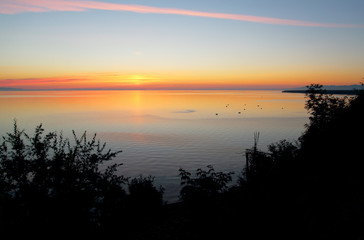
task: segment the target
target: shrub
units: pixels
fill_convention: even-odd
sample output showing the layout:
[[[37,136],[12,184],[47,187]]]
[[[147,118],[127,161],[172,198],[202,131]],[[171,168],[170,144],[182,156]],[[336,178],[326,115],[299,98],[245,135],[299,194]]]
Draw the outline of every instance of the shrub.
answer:
[[[233,172],[223,173],[225,172],[215,172],[214,168],[210,165],[207,165],[208,170],[196,169],[196,177],[191,177],[191,173],[181,168],[179,170],[179,174],[181,178],[181,185],[183,186],[180,192],[180,199],[184,201],[199,201],[210,200],[216,198],[218,194],[225,192],[228,188],[227,184],[232,181]]]
[[[154,177],[150,176],[146,177],[140,176],[131,180],[128,184],[130,205],[136,209],[143,210],[151,210],[162,205],[163,203],[163,198],[164,188],[160,185],[159,191],[154,185]]]
[[[115,174],[117,167],[122,164],[114,164],[107,166],[105,170],[101,170],[100,166],[114,157],[120,152],[105,151],[105,145],[96,140],[96,133],[90,141],[86,136],[86,131],[79,139],[73,131],[74,139],[74,144],[55,132],[45,134],[42,125],[36,127],[34,135],[30,136],[18,128],[15,120],[13,132],[2,137],[0,148],[0,226],[38,226],[47,227],[75,226],[79,228],[83,226],[100,225],[105,217],[113,215],[114,205],[122,206],[125,198],[125,192],[121,184],[126,184],[126,178]]]

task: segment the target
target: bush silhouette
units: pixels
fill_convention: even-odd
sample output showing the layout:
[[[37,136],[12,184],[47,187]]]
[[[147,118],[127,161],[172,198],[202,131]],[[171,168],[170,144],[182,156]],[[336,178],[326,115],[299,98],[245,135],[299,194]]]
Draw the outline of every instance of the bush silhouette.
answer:
[[[9,133],[3,137],[0,147],[0,227],[23,226],[73,227],[81,228],[91,226],[98,226],[103,223],[105,218],[114,214],[115,206],[121,207],[125,201],[126,194],[122,186],[127,179],[114,173],[121,164],[112,164],[104,170],[100,169],[101,164],[111,159],[119,152],[105,151],[105,145],[96,140],[96,134],[89,141],[86,136],[86,131],[79,139],[74,132],[74,144],[55,132],[45,134],[41,124],[36,127],[34,136],[30,136],[19,129],[15,121],[13,133]]]
[[[160,186],[159,191],[154,185],[154,177],[150,176],[146,177],[140,176],[137,178],[132,179],[128,184],[129,194],[128,198],[130,206],[139,211],[151,210],[155,209],[159,207],[163,204],[163,196],[164,190],[162,186]]]
[[[232,179],[233,172],[223,173],[225,172],[215,172],[214,168],[209,164],[206,171],[200,168],[196,170],[196,177],[191,177],[191,173],[181,168],[179,170],[179,174],[181,178],[181,185],[183,186],[180,192],[180,199],[184,201],[191,202],[201,202],[211,200],[215,198],[220,194],[228,190],[228,186],[227,185]]]

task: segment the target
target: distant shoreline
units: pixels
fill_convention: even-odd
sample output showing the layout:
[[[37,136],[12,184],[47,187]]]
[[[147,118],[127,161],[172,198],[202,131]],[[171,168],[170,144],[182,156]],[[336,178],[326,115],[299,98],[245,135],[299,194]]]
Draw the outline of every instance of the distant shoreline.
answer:
[[[128,89],[100,89],[102,88],[92,89],[85,88],[77,89],[73,88],[69,89],[23,89],[13,88],[15,89],[9,88],[0,88],[0,92],[20,91],[24,92],[47,91],[282,91],[282,89],[235,89],[231,88],[223,89],[225,88],[220,89],[216,89],[200,88],[202,89],[196,88],[191,88],[172,89],[174,88],[168,89],[169,88],[165,89],[164,88],[160,89],[156,88],[157,89],[137,89],[139,88],[132,89],[134,88]]]
[[[331,94],[346,95],[358,95],[359,91],[357,90],[325,90],[326,95],[327,94]],[[284,90],[281,92],[286,93],[305,93],[308,91],[306,90]]]
[[[136,89],[138,88],[132,89],[122,89],[104,88],[106,89],[98,88],[82,88],[60,89],[32,89],[10,88],[4,88],[0,87],[0,92],[12,92],[10,91],[18,92],[16,91],[23,92],[48,91],[282,91],[282,93],[306,93],[306,89],[295,89],[290,90],[274,89],[229,89],[231,88],[223,89],[212,89],[204,88],[198,89],[200,88],[192,89],[194,88],[178,89]],[[360,90],[352,89],[354,90],[325,90],[325,94],[331,94],[352,95],[357,95]]]

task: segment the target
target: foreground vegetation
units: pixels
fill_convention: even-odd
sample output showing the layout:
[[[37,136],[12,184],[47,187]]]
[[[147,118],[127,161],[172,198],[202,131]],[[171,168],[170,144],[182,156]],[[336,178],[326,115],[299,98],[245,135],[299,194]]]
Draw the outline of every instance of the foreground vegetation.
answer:
[[[59,233],[79,231],[86,233],[118,233],[117,238],[136,239],[171,239],[232,238],[237,236],[248,239],[256,239],[277,237],[295,239],[360,239],[364,237],[364,160],[362,152],[364,131],[364,95],[361,91],[355,98],[337,97],[326,94],[319,85],[311,85],[306,95],[306,107],[310,114],[310,121],[301,137],[294,143],[285,140],[269,145],[269,152],[260,152],[256,145],[247,151],[247,166],[242,172],[237,183],[231,183],[233,173],[217,172],[211,165],[192,173],[180,168],[181,186],[180,203],[163,205],[163,188],[154,186],[154,178],[150,176],[131,179],[116,174],[119,164],[104,164],[120,152],[105,151],[105,145],[96,140],[96,136],[88,140],[85,133],[79,139],[74,133],[74,141],[69,140],[54,132],[45,134],[41,125],[37,127],[33,136],[28,135],[15,124],[13,132],[3,137],[0,147],[0,226],[2,230],[27,229],[37,233],[43,233],[49,230]]]

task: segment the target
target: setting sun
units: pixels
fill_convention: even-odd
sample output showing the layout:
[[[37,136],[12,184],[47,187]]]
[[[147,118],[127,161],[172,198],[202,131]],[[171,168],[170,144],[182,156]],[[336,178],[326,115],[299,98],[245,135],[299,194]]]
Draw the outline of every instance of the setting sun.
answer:
[[[130,81],[136,85],[141,85],[143,80],[147,79],[143,76],[141,75],[132,75],[127,79],[132,80]]]

